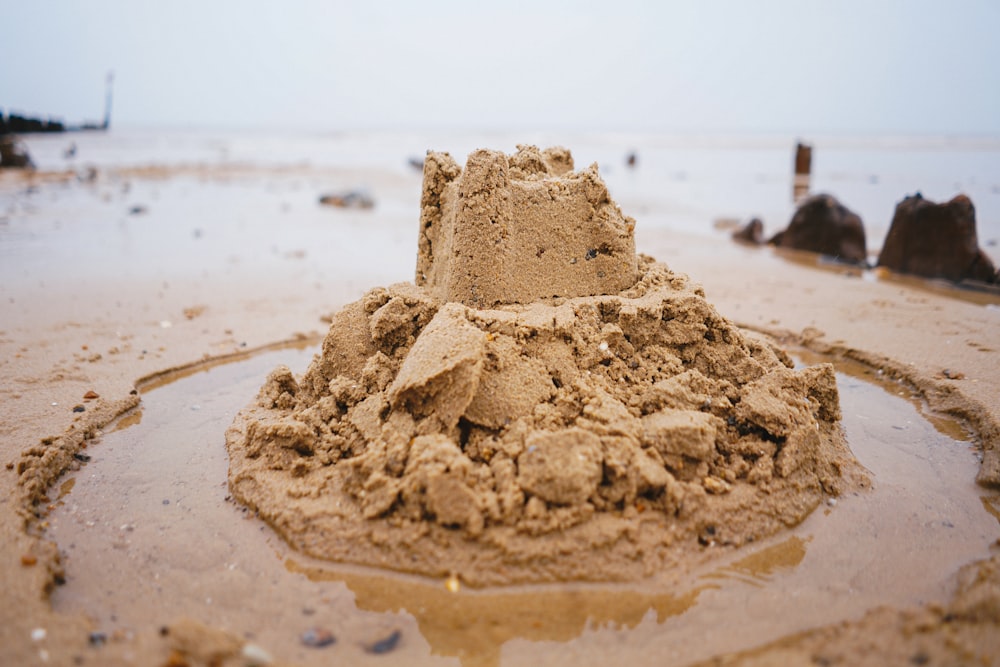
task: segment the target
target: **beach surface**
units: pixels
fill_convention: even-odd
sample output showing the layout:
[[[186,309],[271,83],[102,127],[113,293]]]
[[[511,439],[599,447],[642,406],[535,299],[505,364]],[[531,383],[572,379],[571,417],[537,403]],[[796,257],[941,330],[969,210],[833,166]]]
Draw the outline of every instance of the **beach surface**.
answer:
[[[105,636],[91,614],[58,610],[49,597],[65,581],[81,575],[47,531],[63,475],[99,457],[106,426],[143,403],[143,394],[170,370],[241,355],[284,341],[318,346],[333,314],[371,288],[413,280],[422,174],[406,162],[431,147],[461,157],[480,145],[512,151],[513,139],[491,136],[362,136],[290,141],[272,137],[139,133],[80,137],[74,163],[59,162],[64,138],[46,137],[26,142],[42,169],[34,173],[0,173],[0,590],[0,654],[3,664],[208,664],[216,654],[233,664],[250,664],[242,629],[170,617],[133,630]],[[993,513],[991,545],[976,558],[941,573],[942,587],[907,606],[878,604],[790,637],[680,655],[671,664],[686,664],[730,654],[713,664],[757,664],[830,655],[853,665],[924,657],[968,664],[1000,664],[1000,550],[1000,297],[825,263],[814,257],[735,245],[712,225],[717,218],[763,215],[772,232],[786,223],[791,211],[790,144],[746,143],[738,150],[646,138],[657,149],[644,152],[641,137],[607,137],[579,148],[572,137],[529,137],[516,142],[570,145],[580,167],[599,160],[613,198],[636,222],[636,249],[703,286],[707,300],[736,325],[796,349],[857,363],[912,394],[925,412],[949,415],[967,431],[985,514]],[[876,252],[896,201],[918,187],[940,200],[969,189],[980,216],[980,243],[996,263],[1000,220],[1000,180],[996,151],[926,145],[916,152],[948,157],[927,185],[916,181],[925,176],[888,168],[902,148],[857,148],[857,155],[874,155],[867,170],[818,169],[816,184],[861,210],[869,229],[869,252]],[[317,204],[321,195],[364,186],[377,200],[373,209],[338,209]],[[582,655],[549,653],[547,664],[592,664],[616,655],[607,642]],[[418,641],[396,654],[411,664],[437,664],[445,659]],[[655,158],[672,150],[688,158],[685,171]],[[531,663],[522,647],[491,664]],[[662,664],[653,648],[631,658],[640,664]],[[317,652],[303,660],[275,652],[276,662],[316,664]],[[383,654],[359,651],[357,661],[389,659],[394,643]],[[634,171],[625,168],[624,155],[635,148],[642,159]],[[875,641],[882,653],[862,652]],[[178,601],[193,593],[177,589]]]

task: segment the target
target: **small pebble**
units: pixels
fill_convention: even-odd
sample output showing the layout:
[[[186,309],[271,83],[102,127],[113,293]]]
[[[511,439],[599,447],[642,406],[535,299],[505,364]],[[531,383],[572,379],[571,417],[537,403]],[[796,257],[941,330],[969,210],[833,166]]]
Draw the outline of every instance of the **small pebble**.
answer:
[[[449,592],[456,593],[460,590],[460,582],[457,576],[453,574],[445,582],[445,587]]]
[[[107,641],[107,635],[102,632],[91,632],[88,637],[88,640],[91,645],[96,647],[104,645]]]
[[[80,413],[84,412],[86,408],[82,405],[77,405],[72,408],[72,412],[76,413]]]
[[[261,667],[269,665],[273,662],[272,656],[266,651],[258,645],[252,643],[248,643],[243,646],[241,653],[247,667]]]
[[[710,493],[720,495],[727,493],[730,489],[730,485],[724,481],[716,477],[708,476],[703,479],[703,487]]]
[[[394,630],[390,635],[369,645],[364,646],[365,651],[369,653],[378,655],[388,653],[396,649],[402,636],[401,630]]]
[[[43,628],[36,628],[31,631],[31,639],[36,642],[44,641],[47,635],[47,631]]]
[[[25,554],[21,556],[21,562],[22,566],[34,566],[37,562],[37,558],[33,555],[29,554]]]
[[[92,390],[88,390],[84,395],[83,398],[87,400],[90,400],[99,398],[99,394]]]
[[[335,636],[327,630],[315,627],[306,631],[301,635],[300,640],[303,645],[314,648],[321,648],[333,645],[336,641]]]

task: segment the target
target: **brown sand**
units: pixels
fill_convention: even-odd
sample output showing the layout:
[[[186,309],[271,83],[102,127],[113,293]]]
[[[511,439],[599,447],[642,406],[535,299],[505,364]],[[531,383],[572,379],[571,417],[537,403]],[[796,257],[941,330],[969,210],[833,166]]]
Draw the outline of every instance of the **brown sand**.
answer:
[[[111,415],[130,403],[134,382],[163,370],[225,353],[324,329],[315,314],[331,311],[359,295],[359,286],[343,286],[352,276],[334,275],[323,290],[302,292],[291,269],[257,281],[249,273],[239,287],[218,271],[173,282],[167,291],[154,275],[127,282],[93,277],[87,267],[61,267],[49,264],[46,285],[23,282],[5,285],[0,350],[2,374],[0,413],[0,487],[3,509],[0,513],[0,584],[5,603],[0,611],[0,656],[5,664],[40,664],[43,654],[50,664],[74,664],[74,656],[88,655],[86,618],[52,613],[45,595],[60,568],[56,549],[43,540],[45,504],[25,490],[42,486],[21,485],[16,469],[22,452],[50,438],[51,461],[57,465],[89,442],[85,434],[100,438],[99,429]],[[973,428],[984,457],[980,480],[995,485],[1000,481],[1000,420],[996,407],[1000,393],[1000,345],[997,309],[903,283],[858,280],[855,276],[777,261],[770,254],[644,231],[639,224],[637,247],[700,282],[719,313],[743,326],[775,333],[813,348],[862,360],[917,388],[933,408],[964,418]],[[735,664],[764,664],[823,656],[826,664],[883,664],[887,655],[920,662],[941,654],[951,664],[995,663],[1000,653],[996,600],[1000,586],[994,565],[973,568],[947,604],[909,611],[879,610],[864,619],[811,633],[728,661]],[[170,639],[142,635],[110,645],[101,653],[104,664],[164,664],[171,649]],[[196,628],[174,639],[174,647],[193,638],[205,655],[218,635]],[[0,190],[6,197],[26,186],[23,176],[3,175]],[[392,275],[369,279],[365,284],[390,284]],[[197,317],[186,319],[185,308],[204,307]],[[31,638],[37,629],[45,629],[44,640]],[[82,414],[70,411],[77,403],[87,408]],[[92,389],[100,398],[82,399]],[[56,187],[40,179],[41,189]]]

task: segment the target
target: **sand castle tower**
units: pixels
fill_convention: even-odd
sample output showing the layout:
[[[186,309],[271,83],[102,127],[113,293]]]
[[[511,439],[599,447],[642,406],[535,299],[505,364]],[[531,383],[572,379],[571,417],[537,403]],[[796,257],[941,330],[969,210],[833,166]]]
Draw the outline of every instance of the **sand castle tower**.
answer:
[[[511,158],[499,151],[479,150],[471,154],[463,171],[447,153],[429,152],[425,160],[416,282],[442,301],[455,301],[478,307],[530,302],[548,297],[574,297],[616,293],[636,283],[638,272],[633,233],[635,223],[613,203],[595,165],[575,174],[570,151],[556,147],[541,151],[533,146],[521,146]]]

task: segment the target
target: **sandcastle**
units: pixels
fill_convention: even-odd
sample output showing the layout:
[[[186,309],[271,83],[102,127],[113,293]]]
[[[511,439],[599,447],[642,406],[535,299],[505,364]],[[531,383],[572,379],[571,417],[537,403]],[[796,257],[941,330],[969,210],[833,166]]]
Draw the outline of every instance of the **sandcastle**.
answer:
[[[866,484],[865,474],[843,441],[835,376],[829,364],[794,370],[785,352],[739,331],[707,302],[699,286],[634,250],[633,224],[611,200],[595,166],[575,173],[568,150],[521,147],[512,157],[486,150],[472,153],[463,171],[446,153],[429,153],[425,163],[416,281],[373,290],[335,315],[320,352],[302,378],[278,367],[227,432],[232,494],[271,524],[292,546],[318,558],[371,565],[433,576],[455,576],[472,585],[571,580],[635,580],[700,554],[712,546],[739,546],[799,522],[826,497]]]

